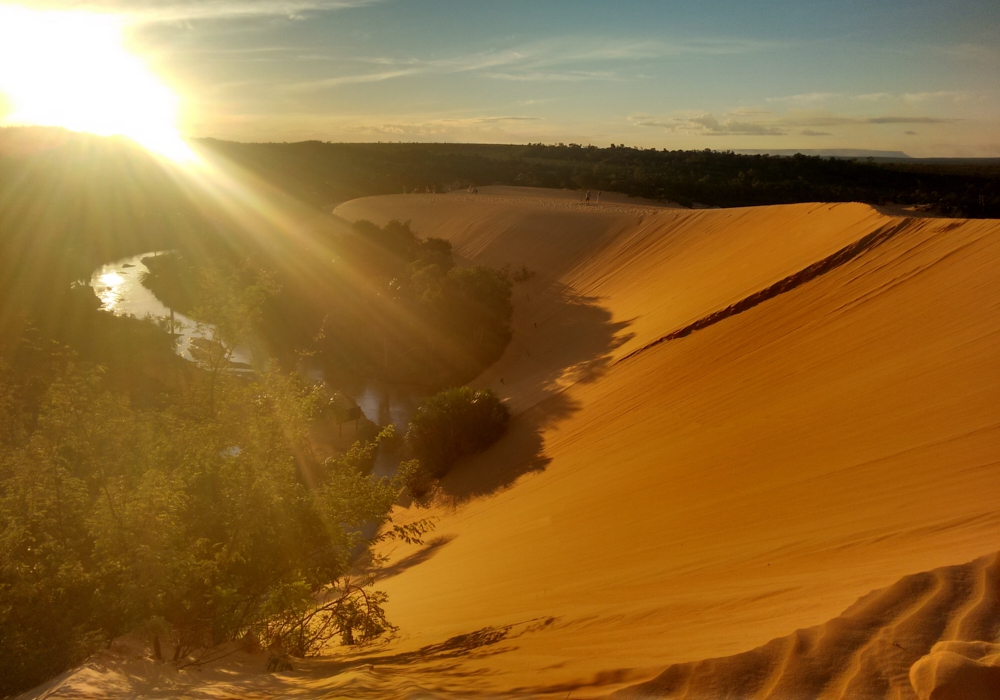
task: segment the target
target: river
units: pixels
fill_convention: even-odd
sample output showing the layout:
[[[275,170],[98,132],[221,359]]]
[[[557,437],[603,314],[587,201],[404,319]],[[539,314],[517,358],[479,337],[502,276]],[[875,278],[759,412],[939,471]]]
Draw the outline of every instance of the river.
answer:
[[[163,254],[168,251],[154,251],[106,263],[92,273],[90,285],[101,302],[101,309],[114,314],[154,319],[172,326],[177,354],[189,361],[197,361],[191,352],[193,342],[197,339],[211,340],[214,330],[211,325],[201,324],[186,316],[172,310],[157,298],[142,282],[143,275],[149,271],[142,258]],[[369,382],[355,393],[357,402],[366,418],[378,425],[394,424],[399,435],[405,433],[409,420],[419,401],[418,395],[413,392],[378,382]],[[233,351],[232,362],[254,367],[253,356],[248,348],[238,346]],[[324,373],[317,368],[306,373],[312,380],[323,381]]]
[[[95,270],[91,277],[90,284],[101,303],[101,309],[114,314],[139,318],[150,318],[167,324],[175,338],[175,348],[178,355],[190,361],[196,361],[192,354],[192,343],[197,339],[211,340],[215,329],[207,324],[200,324],[187,316],[173,311],[159,300],[152,292],[142,284],[142,276],[149,271],[141,259],[162,254],[167,251],[154,251],[108,263]],[[253,356],[248,348],[237,346],[233,351],[230,361],[253,367]]]

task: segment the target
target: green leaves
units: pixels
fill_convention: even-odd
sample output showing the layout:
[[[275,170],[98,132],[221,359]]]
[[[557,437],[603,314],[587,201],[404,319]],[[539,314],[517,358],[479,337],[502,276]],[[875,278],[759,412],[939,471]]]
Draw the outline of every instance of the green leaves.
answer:
[[[427,400],[413,416],[407,434],[407,441],[426,473],[435,477],[443,476],[459,458],[482,451],[502,436],[509,420],[509,408],[489,389],[474,390],[468,387],[458,387],[441,392]]]
[[[195,373],[189,390],[156,407],[139,409],[107,389],[102,371],[65,362],[53,367],[35,415],[15,397],[0,402],[5,413],[33,429],[23,436],[0,441],[0,658],[19,658],[15,671],[0,675],[0,695],[34,683],[78,660],[97,644],[133,630],[146,634],[180,662],[191,652],[230,640],[254,640],[263,648],[277,635],[295,633],[294,653],[309,654],[337,634],[361,641],[391,629],[380,606],[385,597],[368,589],[371,581],[348,580],[348,572],[372,562],[367,549],[370,534],[389,522],[389,513],[403,486],[402,479],[370,476],[378,445],[392,443],[392,430],[385,431],[374,444],[357,444],[343,457],[318,465],[309,446],[309,427],[325,392],[294,377],[271,370],[254,380],[227,374],[213,376],[216,410],[207,410],[206,373]]]

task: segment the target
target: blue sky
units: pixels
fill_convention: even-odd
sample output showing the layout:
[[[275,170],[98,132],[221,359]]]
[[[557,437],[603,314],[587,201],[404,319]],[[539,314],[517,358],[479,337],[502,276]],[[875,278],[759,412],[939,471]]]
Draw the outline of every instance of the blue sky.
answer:
[[[250,140],[351,140],[622,143],[661,148],[878,148],[931,156],[1000,156],[1000,3],[995,1],[739,2],[392,0],[359,1],[311,0],[161,0],[152,2],[90,3],[91,8],[130,16],[129,43],[182,97],[183,129],[191,135]],[[44,6],[67,6],[54,0]]]

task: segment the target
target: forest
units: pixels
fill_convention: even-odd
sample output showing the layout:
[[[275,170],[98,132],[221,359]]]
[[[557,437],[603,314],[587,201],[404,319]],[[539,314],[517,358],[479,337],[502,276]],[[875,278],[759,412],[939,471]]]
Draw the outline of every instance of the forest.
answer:
[[[427,144],[405,143],[354,144],[318,142],[247,144],[206,140],[201,143],[309,203],[323,208],[358,196],[419,191],[446,191],[474,186],[504,185],[612,191],[639,197],[671,201],[684,205],[731,207],[818,201],[855,201],[873,204],[923,204],[944,215],[972,218],[1000,217],[1000,162],[989,160],[961,163],[916,161],[883,162],[798,155],[794,156],[742,155],[726,151],[693,151],[646,149],[617,145],[601,147],[572,144],[544,145]]]

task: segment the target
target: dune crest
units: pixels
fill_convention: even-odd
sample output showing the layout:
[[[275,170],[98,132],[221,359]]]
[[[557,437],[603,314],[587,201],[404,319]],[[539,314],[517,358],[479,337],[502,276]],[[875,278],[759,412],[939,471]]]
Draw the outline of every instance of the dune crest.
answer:
[[[509,435],[487,453],[463,465],[445,480],[442,502],[432,512],[449,544],[385,583],[392,612],[414,646],[490,625],[551,615],[553,625],[520,639],[517,649],[462,666],[483,673],[491,690],[581,697],[629,685],[626,680],[597,684],[623,670],[653,678],[667,666],[739,654],[836,616],[857,598],[908,576],[983,556],[1000,542],[1000,511],[991,495],[1000,472],[996,457],[1000,439],[1000,324],[994,311],[1000,304],[1000,222],[889,217],[861,204],[815,204],[695,211],[636,205],[631,213],[584,206],[561,197],[551,204],[484,187],[479,195],[400,195],[354,200],[335,212],[346,219],[409,220],[421,235],[446,237],[469,263],[526,265],[540,274],[515,290],[515,337],[504,356],[474,382],[497,390],[516,410]],[[902,688],[915,657],[901,669]],[[414,554],[402,547],[393,559]]]
[[[1000,646],[978,640],[994,637],[1000,617],[1000,555],[994,554],[964,565],[945,567],[904,577],[890,587],[865,595],[840,615],[823,624],[796,632],[739,655],[671,666],[654,680],[612,694],[616,700],[669,697],[684,700],[730,697],[769,699],[800,697],[846,700],[868,698],[918,698],[924,700],[996,698],[1000,687]]]

